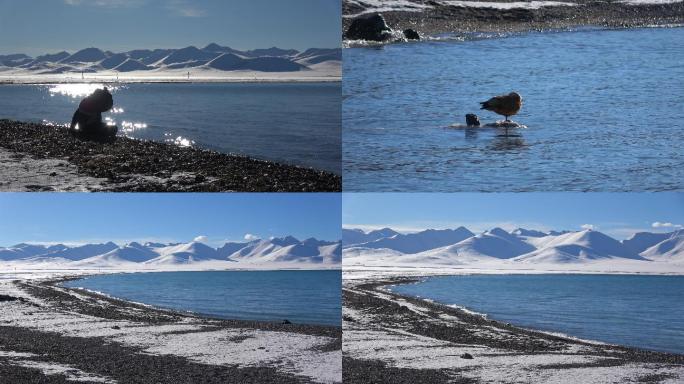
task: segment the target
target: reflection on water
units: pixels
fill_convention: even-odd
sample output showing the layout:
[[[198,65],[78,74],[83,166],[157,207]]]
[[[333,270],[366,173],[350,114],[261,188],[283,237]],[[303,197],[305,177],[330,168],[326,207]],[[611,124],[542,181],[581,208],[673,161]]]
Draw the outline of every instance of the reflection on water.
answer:
[[[341,113],[340,109],[341,85],[332,83],[283,84],[211,84],[207,83],[187,84],[118,84],[95,83],[91,84],[0,85],[0,118],[37,122],[46,121],[56,125],[68,126],[81,100],[99,88],[107,86],[114,98],[114,108],[101,116],[104,123],[119,126],[118,134],[133,138],[166,142],[184,146],[196,146],[225,153],[238,153],[257,158],[329,170],[340,174],[341,154]]]
[[[115,86],[95,83],[77,83],[75,84],[58,84],[50,85],[48,89],[52,97],[58,94],[75,98],[82,98],[92,94],[95,90],[104,88],[106,86],[112,93],[120,88],[119,86]]]

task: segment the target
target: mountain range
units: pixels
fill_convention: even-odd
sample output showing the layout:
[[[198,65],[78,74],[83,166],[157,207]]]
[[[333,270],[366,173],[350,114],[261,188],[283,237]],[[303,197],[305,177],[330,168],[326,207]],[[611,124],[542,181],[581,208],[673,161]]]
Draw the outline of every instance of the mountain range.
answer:
[[[69,53],[65,51],[33,57],[23,54],[0,55],[0,70],[21,70],[35,74],[53,74],[110,71],[122,72],[145,71],[158,71],[178,69],[200,69],[225,71],[293,72],[314,70],[321,65],[340,65],[342,58],[341,48],[311,48],[302,52],[292,49],[271,48],[242,51],[212,43],[203,48],[193,46],[177,49],[140,49],[117,53],[92,47]]]
[[[322,241],[312,238],[301,241],[291,236],[282,238],[262,239],[245,242],[229,242],[216,249],[200,242],[178,243],[171,244],[131,242],[120,246],[112,242],[71,246],[61,244],[51,245],[39,245],[22,243],[10,247],[0,248],[0,260],[21,263],[44,263],[65,264],[72,267],[107,268],[139,265],[154,266],[184,265],[217,260],[240,263],[283,263],[333,265],[341,263],[341,242]]]
[[[548,232],[519,228],[509,232],[500,228],[495,228],[476,235],[464,227],[439,230],[430,229],[416,233],[402,234],[389,228],[368,232],[357,229],[343,229],[342,242],[345,258],[361,258],[367,260],[379,258],[386,262],[409,263],[432,263],[457,265],[484,261],[509,260],[514,263],[537,264],[562,264],[583,263],[599,260],[620,260],[684,262],[684,230],[665,233],[639,232],[627,239],[620,241],[598,231],[588,229],[580,231],[552,231]]]

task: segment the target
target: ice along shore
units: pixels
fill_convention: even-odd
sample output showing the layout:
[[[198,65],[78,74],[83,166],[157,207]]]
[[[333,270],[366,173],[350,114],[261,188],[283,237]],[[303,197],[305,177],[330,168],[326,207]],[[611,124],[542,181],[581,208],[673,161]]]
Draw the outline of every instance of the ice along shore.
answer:
[[[343,0],[343,31],[347,31],[353,20],[380,12],[386,20],[388,26],[399,32],[408,29],[416,30],[421,36],[483,32],[488,33],[505,33],[562,29],[589,26],[612,28],[628,28],[654,26],[681,25],[684,21],[684,2],[677,0],[623,0],[601,1],[588,0],[548,1],[512,1],[508,0],[492,1],[464,1],[442,0],[433,1],[409,0],[398,2],[383,0],[367,1]]]
[[[214,319],[190,314],[158,309],[145,305],[120,300],[86,291],[60,287],[59,283],[69,278],[52,278],[43,280],[0,280],[0,377],[11,382],[65,383],[75,381],[93,383],[147,383],[152,382],[183,383],[341,383],[341,328],[335,327]]]
[[[213,151],[164,143],[120,137],[113,143],[107,144],[80,140],[68,134],[66,128],[0,119],[0,191],[155,191],[159,192],[172,191],[218,192],[223,191],[258,192],[282,191],[291,192],[332,192],[341,190],[341,177],[330,172],[250,158],[246,156],[220,153]]]
[[[587,382],[622,383],[629,382],[652,383],[676,383],[684,379],[684,355],[655,352],[583,340],[520,328],[507,323],[487,319],[483,316],[429,301],[396,294],[385,289],[390,285],[415,283],[419,279],[415,277],[385,277],[377,276],[343,280],[343,326],[344,338],[343,377],[345,383],[387,382],[398,383],[482,383],[489,382],[512,383]]]

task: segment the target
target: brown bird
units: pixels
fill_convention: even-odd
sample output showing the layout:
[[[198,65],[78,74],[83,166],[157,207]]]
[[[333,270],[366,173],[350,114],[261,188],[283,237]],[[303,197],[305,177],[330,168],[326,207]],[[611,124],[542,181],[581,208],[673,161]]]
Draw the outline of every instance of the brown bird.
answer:
[[[485,109],[505,116],[505,120],[509,122],[508,117],[517,114],[522,105],[522,98],[517,92],[512,92],[507,95],[502,95],[493,97],[485,102],[481,102],[481,109]]]

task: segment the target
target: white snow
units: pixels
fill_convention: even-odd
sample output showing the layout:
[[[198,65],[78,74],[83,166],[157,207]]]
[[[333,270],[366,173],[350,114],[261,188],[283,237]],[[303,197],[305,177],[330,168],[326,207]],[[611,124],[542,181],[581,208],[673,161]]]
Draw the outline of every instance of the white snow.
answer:
[[[295,333],[242,328],[217,330],[210,323],[190,318],[162,325],[156,325],[125,320],[110,320],[52,308],[48,304],[29,295],[17,286],[14,281],[0,280],[0,294],[22,297],[38,305],[34,306],[19,301],[5,302],[0,313],[0,323],[45,332],[52,332],[67,336],[84,338],[99,337],[128,346],[143,348],[145,353],[158,354],[169,354],[184,357],[194,361],[212,365],[237,365],[241,367],[267,366],[321,383],[341,383],[341,351],[319,352],[318,348],[326,345],[334,340],[328,337],[307,335]],[[71,372],[74,378],[81,377],[94,381],[112,382],[57,364],[27,360],[33,356],[16,352],[0,350],[0,357],[11,358],[13,364],[39,368],[48,374]],[[70,290],[53,287],[62,292],[69,294],[80,300],[93,303],[91,298]],[[109,305],[102,302],[94,302],[94,305]],[[127,309],[136,312],[136,307]]]
[[[576,3],[556,1],[522,1],[504,2],[482,1],[441,0],[440,0],[433,1],[440,5],[449,6],[476,8],[489,8],[502,10],[519,9],[539,9],[543,7],[572,6],[576,6]],[[347,0],[349,4],[365,7],[363,11],[352,15],[343,15],[347,18],[351,18],[370,13],[398,11],[409,12],[422,12],[428,9],[434,8],[433,6],[419,1],[403,0]],[[643,0],[646,1],[675,1],[673,0]]]
[[[679,233],[640,235],[635,243],[634,238],[618,241],[598,231],[588,230],[568,232],[513,231],[509,232],[496,228],[452,244],[416,253],[401,252],[412,247],[403,243],[401,248],[393,246],[399,235],[378,239],[369,243],[355,244],[343,247],[343,268],[366,268],[379,271],[383,266],[389,274],[394,269],[405,271],[412,268],[414,274],[426,270],[440,274],[447,270],[451,273],[585,273],[636,273],[659,274],[684,274],[684,236]],[[640,253],[636,251],[652,243],[656,243]],[[374,244],[384,244],[387,248],[378,247]]]
[[[257,240],[246,243],[228,243],[218,248],[212,248],[200,242],[169,244],[144,244],[132,243],[121,246],[112,243],[75,246],[56,245],[52,246],[21,244],[0,249],[0,268],[11,275],[15,274],[48,273],[61,271],[91,273],[171,271],[249,269],[341,269],[341,246],[339,242],[323,241],[311,238],[301,241],[293,237],[289,237]]]

